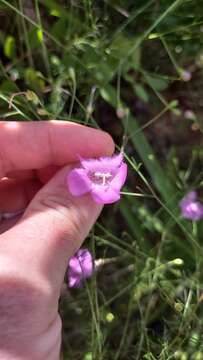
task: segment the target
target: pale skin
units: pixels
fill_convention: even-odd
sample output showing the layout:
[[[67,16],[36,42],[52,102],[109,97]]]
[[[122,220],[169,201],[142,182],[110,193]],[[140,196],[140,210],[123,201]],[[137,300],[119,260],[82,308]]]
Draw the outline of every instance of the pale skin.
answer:
[[[25,209],[24,213],[13,218],[6,219],[0,222],[0,360],[58,360],[60,356],[61,336],[61,322],[58,312],[58,302],[68,260],[81,245],[101,211],[102,207],[94,202],[89,194],[79,197],[72,197],[67,190],[66,177],[68,172],[76,163],[79,155],[83,157],[95,157],[112,155],[114,151],[114,144],[110,136],[104,132],[68,122],[58,121],[47,122],[0,122],[0,213],[11,213],[20,211]]]

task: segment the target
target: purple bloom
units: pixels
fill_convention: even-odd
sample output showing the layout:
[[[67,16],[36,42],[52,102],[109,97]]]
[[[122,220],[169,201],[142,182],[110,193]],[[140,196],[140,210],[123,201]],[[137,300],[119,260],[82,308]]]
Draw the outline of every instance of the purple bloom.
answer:
[[[123,157],[122,153],[120,153],[111,157],[101,157],[98,159],[84,159],[80,158],[81,163],[81,167],[73,169],[68,175],[67,180],[68,185],[70,193],[75,196],[80,196],[86,193],[90,192],[93,199],[96,203],[103,204],[108,204],[116,202],[120,199],[120,190],[124,183],[126,179],[127,173],[127,165],[123,161]]]
[[[81,249],[77,251],[75,255],[70,258],[68,268],[68,284],[70,288],[75,287],[80,287],[82,283],[83,280],[89,278],[92,274],[94,270],[94,264],[92,256],[88,249]]]
[[[198,201],[197,200],[197,194],[195,191],[191,191],[181,200],[180,204],[181,214],[183,218],[189,219],[195,221],[196,221],[200,220],[203,216],[203,205]]]

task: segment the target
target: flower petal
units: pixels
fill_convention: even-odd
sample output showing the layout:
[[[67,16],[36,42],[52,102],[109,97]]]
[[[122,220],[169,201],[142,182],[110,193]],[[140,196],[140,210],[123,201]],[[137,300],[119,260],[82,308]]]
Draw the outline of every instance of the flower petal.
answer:
[[[190,192],[186,195],[184,196],[180,202],[180,206],[184,208],[186,206],[192,202],[196,201],[197,197],[197,195],[196,191],[192,191]]]
[[[86,278],[90,277],[92,275],[94,267],[93,259],[91,254],[88,249],[79,249],[77,253],[78,260],[81,267],[83,277]]]
[[[127,175],[127,166],[124,162],[120,167],[116,175],[113,179],[110,184],[111,188],[112,188],[117,191],[120,191],[121,188],[125,182]]]
[[[110,187],[109,186],[106,190],[105,188],[101,186],[102,187],[95,187],[91,192],[92,197],[95,202],[99,204],[110,204],[115,202],[119,200],[120,198],[120,193]]]
[[[182,217],[195,221],[196,221],[200,220],[203,216],[203,207],[201,203],[197,201],[196,202],[192,202],[183,208],[181,209],[181,213]]]
[[[68,274],[68,285],[70,288],[75,287],[79,287],[81,281],[81,277],[78,276],[74,274]]]
[[[82,273],[81,265],[79,259],[78,260],[77,256],[72,256],[69,261],[69,267],[71,274],[79,275],[79,277]]]
[[[67,182],[70,193],[75,196],[80,196],[90,191],[91,189],[91,182],[88,177],[86,171],[83,169],[74,169],[70,171],[67,177]]]
[[[101,157],[97,159],[92,158],[88,159],[84,159],[80,157],[81,165],[88,171],[100,171],[105,170],[110,172],[115,172],[120,165],[121,165],[123,158],[123,154],[121,153],[108,157]]]

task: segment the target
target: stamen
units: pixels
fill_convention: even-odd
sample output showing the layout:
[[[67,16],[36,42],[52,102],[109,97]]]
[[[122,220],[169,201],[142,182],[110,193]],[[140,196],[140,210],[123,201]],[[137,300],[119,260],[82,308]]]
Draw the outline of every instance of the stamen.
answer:
[[[94,174],[96,178],[102,179],[102,184],[103,186],[107,183],[105,182],[108,181],[108,179],[109,179],[113,176],[109,173],[105,173],[95,172],[95,174]]]
[[[97,172],[92,172],[89,177],[90,177],[91,180],[95,183],[99,185],[106,186],[104,185],[108,184],[109,180],[112,178],[112,174],[108,172],[109,173]]]

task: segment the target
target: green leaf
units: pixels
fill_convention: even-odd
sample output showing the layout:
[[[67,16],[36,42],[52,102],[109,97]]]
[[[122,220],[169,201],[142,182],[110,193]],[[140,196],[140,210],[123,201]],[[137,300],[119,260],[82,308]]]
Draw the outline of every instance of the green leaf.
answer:
[[[168,86],[169,85],[169,81],[160,77],[152,75],[145,74],[147,75],[145,77],[149,85],[157,91],[161,91],[165,90]]]
[[[25,76],[26,82],[30,88],[31,88],[35,91],[43,91],[44,87],[45,87],[45,83],[43,79],[41,77],[41,73],[32,68],[27,68],[25,72]]]
[[[34,28],[34,27],[28,32],[28,36],[29,42],[31,45],[33,51],[34,49],[39,47],[40,46],[41,46],[42,41],[40,41],[40,32],[41,30],[37,28]]]
[[[10,94],[17,92],[18,92],[19,89],[18,88],[15,82],[14,82],[10,80],[5,79],[1,84],[0,87],[1,92],[5,94],[8,93],[12,93]]]
[[[6,55],[9,59],[13,59],[14,58],[16,53],[16,49],[15,40],[13,36],[7,36],[4,44],[4,51],[5,57]]]
[[[62,17],[63,18],[57,18],[57,19],[53,25],[51,31],[52,35],[56,38],[61,41],[64,41],[64,35],[66,35],[67,27],[67,22],[66,18]]]
[[[50,15],[57,17],[60,17],[60,11],[58,9],[54,8],[53,7],[50,11]]]
[[[37,37],[40,43],[43,43],[43,34],[42,29],[37,29]]]
[[[123,60],[130,51],[135,42],[135,38],[129,38],[129,36],[125,36],[124,34],[120,34],[120,35],[116,37],[111,46],[110,51],[111,55],[112,55],[121,60]],[[133,62],[134,67],[137,67],[138,69],[140,62],[140,48],[136,48],[136,50],[132,53],[131,57],[131,61]]]
[[[140,84],[133,84],[133,88],[134,88],[136,94],[142,101],[147,103],[149,101],[149,97],[143,86]]]
[[[108,86],[108,87],[106,86],[105,88],[101,88],[100,91],[100,93],[103,99],[107,102],[114,106],[116,109],[117,105],[117,96],[115,90],[112,86]]]
[[[93,360],[92,353],[89,352],[85,354],[84,360]]]

